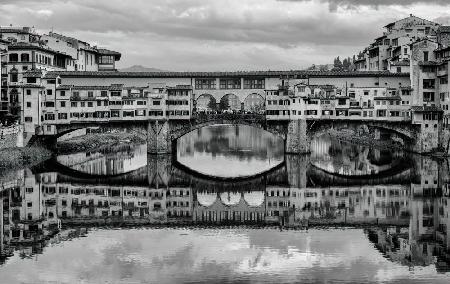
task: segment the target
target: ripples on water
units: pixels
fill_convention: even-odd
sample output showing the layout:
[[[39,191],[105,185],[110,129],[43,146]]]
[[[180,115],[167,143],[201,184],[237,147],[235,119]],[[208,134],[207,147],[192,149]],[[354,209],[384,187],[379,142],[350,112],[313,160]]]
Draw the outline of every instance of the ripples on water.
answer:
[[[447,163],[399,152],[382,151],[348,144],[324,137],[312,142],[312,155],[283,157],[283,146],[276,138],[267,136],[259,142],[254,142],[255,132],[227,127],[205,128],[184,137],[178,144],[178,159],[185,157],[184,167],[195,167],[200,153],[207,157],[206,167],[192,169],[210,176],[217,174],[223,178],[231,165],[213,168],[213,161],[240,163],[245,175],[266,172],[256,177],[238,181],[216,180],[187,172],[168,156],[146,157],[145,145],[61,156],[34,168],[18,171],[15,177],[1,180],[1,242],[0,271],[1,283],[34,283],[38,282],[89,283],[108,282],[112,283],[237,282],[351,282],[448,283],[450,278],[449,229],[450,195]],[[281,166],[271,170],[277,160]]]

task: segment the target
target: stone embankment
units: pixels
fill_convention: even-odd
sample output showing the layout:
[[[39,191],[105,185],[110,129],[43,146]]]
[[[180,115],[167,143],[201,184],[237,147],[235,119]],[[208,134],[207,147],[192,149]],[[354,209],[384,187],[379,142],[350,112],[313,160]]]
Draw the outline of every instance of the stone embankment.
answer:
[[[52,156],[52,152],[44,148],[38,147],[25,147],[21,148],[17,147],[8,148],[0,149],[0,176],[5,173],[17,169],[37,164],[44,161],[48,159]]]
[[[76,137],[63,141],[57,143],[57,152],[61,154],[66,154],[78,152],[87,151],[100,150],[105,148],[112,147],[124,144],[135,144],[133,145],[146,143],[146,138],[142,135],[138,133],[94,133],[77,137]]]
[[[401,150],[405,150],[405,146],[395,141],[378,140],[374,139],[371,135],[364,134],[358,135],[352,132],[348,132],[329,131],[328,135],[339,140],[359,145],[384,149]]]

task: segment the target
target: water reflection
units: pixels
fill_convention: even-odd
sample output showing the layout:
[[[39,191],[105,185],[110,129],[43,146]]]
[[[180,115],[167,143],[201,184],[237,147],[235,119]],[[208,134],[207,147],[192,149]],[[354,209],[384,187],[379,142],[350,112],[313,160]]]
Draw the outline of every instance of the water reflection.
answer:
[[[323,281],[334,280],[362,282],[367,281],[446,281],[450,275],[450,220],[450,180],[447,164],[424,157],[411,157],[409,166],[389,175],[376,175],[372,178],[355,179],[325,171],[311,164],[321,156],[287,156],[282,166],[257,177],[238,181],[211,180],[188,173],[174,163],[170,156],[147,157],[145,166],[114,171],[121,174],[101,176],[97,170],[111,164],[119,165],[129,158],[117,149],[110,149],[118,154],[102,161],[99,167],[84,168],[79,172],[76,165],[64,169],[59,158],[36,167],[19,171],[15,178],[1,180],[1,243],[0,272],[6,283],[65,280],[69,282],[138,282],[223,281],[296,282],[300,280]],[[341,160],[367,157],[365,148],[352,148]],[[394,161],[398,156],[387,158],[356,160],[373,164]],[[358,167],[349,172],[357,175]],[[119,231],[113,227],[128,227]]]
[[[406,153],[397,149],[381,149],[371,148],[367,146],[351,144],[326,135],[314,139],[311,144],[311,163],[318,168],[333,174],[348,176],[371,176],[379,174],[390,174],[395,170],[407,168],[411,164],[411,160]]]
[[[283,162],[284,154],[284,143],[282,139],[271,134],[261,129],[249,126],[241,125],[216,125],[198,129],[180,138],[177,142],[177,161],[188,168],[194,171],[208,176],[228,178],[244,177],[251,176],[264,172],[278,165]]]

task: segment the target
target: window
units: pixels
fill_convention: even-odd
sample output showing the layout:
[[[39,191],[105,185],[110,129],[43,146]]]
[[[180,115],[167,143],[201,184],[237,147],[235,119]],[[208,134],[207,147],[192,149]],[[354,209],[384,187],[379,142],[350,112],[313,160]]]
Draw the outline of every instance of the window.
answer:
[[[60,91],[60,96],[65,96],[65,91]]]
[[[81,107],[85,107],[85,102],[82,102],[80,103]]]
[[[97,106],[101,106],[101,101],[97,101]]]
[[[37,81],[37,79],[35,78],[27,78],[27,83],[36,83]]]
[[[45,120],[55,120],[55,115],[51,113],[47,114],[45,114]]]
[[[424,51],[423,54],[424,59],[422,60],[427,61],[429,60],[429,52],[428,51]]]
[[[377,110],[377,116],[380,117],[385,117],[386,115],[386,110]]]
[[[58,119],[63,120],[67,119],[67,113],[58,113]]]
[[[94,95],[93,91],[88,91],[88,97],[93,97]]]
[[[71,107],[77,107],[77,102],[71,102]]]
[[[9,55],[9,62],[18,62],[18,54],[14,53],[10,54]]]
[[[195,79],[195,88],[198,89],[216,89],[216,80],[214,79]]]
[[[406,46],[404,49],[404,55],[407,55],[408,53],[408,49]]]
[[[434,89],[435,87],[435,79],[423,79],[423,88],[426,89]]]
[[[219,88],[222,89],[241,89],[241,80],[240,78],[238,79],[220,79],[220,84]]]
[[[244,89],[264,89],[265,87],[265,79],[244,79]]]
[[[26,95],[31,95],[31,90],[27,89],[26,91]]]
[[[88,107],[93,107],[93,102],[88,102]]]
[[[426,102],[434,102],[435,98],[435,93],[433,92],[423,92],[423,101]]]
[[[397,67],[396,69],[398,70],[395,72],[400,73],[401,73],[401,67]]]
[[[52,90],[51,89],[47,89],[47,95],[50,95],[48,96],[52,95]]]
[[[28,62],[30,61],[29,54],[25,53],[22,53],[21,56],[21,62]]]
[[[107,97],[107,91],[103,91],[105,90],[101,91],[101,97]]]
[[[110,114],[110,117],[120,117],[120,111],[116,110],[112,110]]]
[[[112,56],[100,56],[99,59],[99,64],[114,64],[114,57]]]
[[[54,107],[55,105],[53,101],[46,101],[45,104],[46,107]]]
[[[153,101],[153,105],[160,105],[161,103],[162,102],[158,100],[154,100],[156,101]]]
[[[11,80],[9,81],[14,82],[18,82],[18,74],[16,73],[11,73]]]
[[[26,102],[26,106],[27,108],[31,108],[31,102]]]
[[[66,102],[65,101],[61,101],[60,103],[60,107],[66,107]]]
[[[28,116],[26,117],[25,118],[25,122],[32,122],[32,117]]]

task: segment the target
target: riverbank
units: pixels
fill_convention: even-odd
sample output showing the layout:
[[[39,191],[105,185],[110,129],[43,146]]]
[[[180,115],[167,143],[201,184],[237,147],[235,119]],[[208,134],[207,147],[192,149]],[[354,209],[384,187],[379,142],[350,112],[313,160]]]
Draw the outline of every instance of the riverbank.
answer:
[[[146,138],[143,137],[143,135],[135,133],[93,133],[81,136],[72,138],[68,140],[57,143],[57,153],[62,154],[68,154],[78,152],[100,150],[104,148],[122,145],[134,145],[146,143]]]
[[[44,148],[40,147],[24,147],[22,148],[15,147],[11,148],[0,149],[0,176],[8,172],[25,167],[28,167],[39,163],[51,158],[52,152]]]
[[[397,150],[405,150],[403,145],[398,142],[393,141],[377,140],[369,135],[357,136],[354,134],[350,133],[330,132],[328,135],[339,140],[340,140],[358,145],[365,146],[373,147],[382,149]]]

